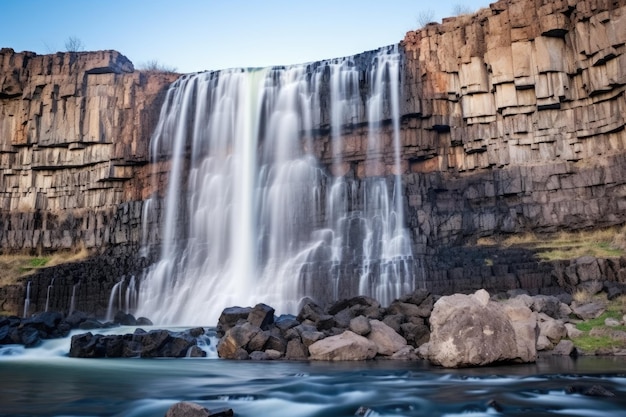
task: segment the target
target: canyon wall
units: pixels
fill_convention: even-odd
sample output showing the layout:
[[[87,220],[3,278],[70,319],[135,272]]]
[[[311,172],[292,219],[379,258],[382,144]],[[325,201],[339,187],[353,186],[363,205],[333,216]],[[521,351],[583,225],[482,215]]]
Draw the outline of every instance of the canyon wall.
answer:
[[[531,252],[466,247],[480,237],[508,235],[527,231],[544,232],[598,228],[626,223],[626,0],[501,0],[474,14],[454,17],[407,34],[401,44],[404,54],[401,135],[401,167],[406,196],[406,215],[416,255],[421,259],[426,287],[437,293],[485,288],[500,290],[522,287],[538,293],[598,277],[626,280],[626,266],[622,260],[573,260],[557,265],[540,264]],[[151,191],[149,185],[148,144],[167,87],[177,75],[134,71],[130,62],[115,51],[42,55],[0,50],[0,251],[40,253],[83,248],[102,255],[83,263],[54,268],[28,278],[42,283],[32,288],[34,303],[40,310],[53,277],[65,301],[77,287],[80,309],[102,312],[111,289],[120,276],[134,274],[143,264],[137,257],[143,201]],[[314,139],[315,155],[330,169],[358,177],[395,174],[391,126],[383,124],[382,162],[373,168],[366,159],[368,125],[363,121],[344,127],[342,146],[343,166],[332,166],[328,108],[323,101]],[[18,311],[23,306],[24,288],[4,291],[5,311]]]
[[[42,309],[47,286],[56,278],[55,292],[67,302],[74,286],[82,282],[78,306],[88,311],[106,309],[106,301],[93,302],[108,292],[121,275],[140,268],[133,266],[141,233],[141,213],[147,187],[148,146],[167,88],[178,75],[165,73],[135,71],[131,62],[117,51],[72,52],[43,55],[0,48],[0,254],[28,254],[41,256],[61,251],[75,252],[86,250],[91,256],[101,254],[88,262],[57,267],[30,277],[36,285],[32,285],[33,308]],[[8,288],[0,291],[0,302],[4,311],[21,312],[24,296],[23,284],[19,284],[20,291]]]

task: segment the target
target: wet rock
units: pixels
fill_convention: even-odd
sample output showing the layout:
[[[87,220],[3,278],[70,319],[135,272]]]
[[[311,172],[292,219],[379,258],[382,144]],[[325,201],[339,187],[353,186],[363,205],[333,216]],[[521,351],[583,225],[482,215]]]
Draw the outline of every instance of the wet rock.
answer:
[[[113,321],[114,323],[126,326],[133,326],[137,325],[137,321],[136,319],[132,314],[126,313],[122,311],[118,311],[115,315]]]
[[[231,417],[235,414],[232,409],[226,408],[212,410],[212,411],[195,403],[187,402],[180,402],[171,406],[166,412],[165,417]]]
[[[401,332],[401,325],[406,322],[406,318],[404,315],[400,314],[389,314],[384,317],[382,321],[387,325],[399,333]]]
[[[65,318],[65,322],[69,324],[72,328],[78,328],[79,325],[83,322],[89,318],[87,314],[81,311],[75,310],[69,315]]]
[[[245,351],[248,344],[257,334],[263,332],[260,328],[245,321],[243,324],[239,324],[229,329],[226,333],[220,340],[217,345],[217,351],[220,358],[233,359],[240,355],[239,349],[243,349]]]
[[[609,398],[615,396],[615,393],[604,387],[600,385],[595,384],[590,386],[582,385],[570,385],[565,388],[565,392],[568,394],[581,394],[586,396],[599,397]]]
[[[88,358],[125,357],[141,357],[145,358],[168,357],[178,358],[187,356],[196,357],[202,357],[207,355],[197,345],[197,340],[185,332],[172,332],[165,330],[155,330],[148,332],[138,329],[133,334],[117,335],[95,335],[90,332],[72,336],[69,357]]]
[[[223,310],[219,318],[216,330],[219,337],[222,337],[228,330],[236,325],[240,321],[245,321],[251,313],[252,309],[251,307],[230,307]]]
[[[88,318],[83,321],[78,325],[78,329],[85,330],[90,330],[103,328],[105,326],[99,321],[94,319],[90,319]]]
[[[275,321],[275,326],[283,333],[292,328],[300,324],[300,323],[296,318],[295,316],[291,315],[280,315]]]
[[[139,317],[138,319],[137,317],[136,324],[138,326],[153,326],[153,322],[149,319],[145,317]]]
[[[332,361],[339,360],[365,360],[374,358],[377,352],[377,348],[375,344],[366,338],[348,330],[339,335],[329,337],[312,344],[309,348],[310,359],[315,360],[328,360]]]

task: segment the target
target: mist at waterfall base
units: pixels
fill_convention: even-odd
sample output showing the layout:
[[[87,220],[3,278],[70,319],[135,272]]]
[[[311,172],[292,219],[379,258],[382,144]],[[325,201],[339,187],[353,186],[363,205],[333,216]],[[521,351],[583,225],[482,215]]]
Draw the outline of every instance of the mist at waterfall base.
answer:
[[[428,366],[425,362],[379,361],[355,362],[264,362],[216,360],[214,340],[206,347],[209,358],[163,359],[80,359],[67,357],[70,338],[43,341],[42,345],[31,349],[15,346],[0,346],[0,416],[9,417],[41,416],[74,416],[163,417],[170,406],[178,401],[192,401],[210,409],[232,408],[238,417],[266,416],[339,417],[359,415],[371,417],[394,416],[559,416],[620,417],[626,414],[626,360],[622,357],[543,357],[535,364],[451,370]],[[604,398],[584,395],[579,392],[594,386],[601,386],[616,395]],[[117,328],[108,332],[131,333],[133,328]]]
[[[385,304],[421,286],[420,263],[412,255],[411,238],[405,227],[403,190],[400,173],[400,101],[402,56],[397,45],[351,57],[288,67],[225,70],[182,76],[168,91],[151,144],[153,189],[158,190],[162,165],[167,163],[167,185],[145,203],[142,253],[159,250],[158,259],[139,280],[134,313],[145,316],[159,324],[214,325],[224,307],[253,305],[262,302],[272,306],[280,313],[296,313],[302,299],[309,296],[321,303],[357,295],[368,295]],[[359,131],[367,154],[360,177],[345,157],[353,143],[344,143],[344,134]],[[124,285],[117,288],[117,298],[126,299]],[[323,164],[319,158],[324,152],[331,157]],[[330,140],[319,141],[321,129]],[[112,303],[112,309],[125,307]],[[159,231],[149,225],[160,224]]]

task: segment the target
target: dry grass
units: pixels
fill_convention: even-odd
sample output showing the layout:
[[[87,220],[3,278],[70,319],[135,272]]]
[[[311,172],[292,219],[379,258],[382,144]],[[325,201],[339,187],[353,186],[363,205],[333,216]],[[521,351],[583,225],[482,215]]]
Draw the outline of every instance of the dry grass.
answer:
[[[611,258],[624,256],[626,252],[626,226],[591,231],[561,232],[554,234],[539,235],[532,233],[528,233],[511,236],[498,242],[493,238],[481,238],[477,240],[477,245],[499,245],[505,247],[524,247],[536,251],[539,258],[547,261],[572,259],[587,255],[599,258]]]
[[[0,255],[0,270],[2,273],[0,276],[0,286],[12,285],[20,281],[20,279],[32,274],[40,269],[66,263],[76,262],[86,259],[89,255],[88,250],[83,248],[77,252],[59,252],[46,256],[32,256],[15,254],[13,255]]]

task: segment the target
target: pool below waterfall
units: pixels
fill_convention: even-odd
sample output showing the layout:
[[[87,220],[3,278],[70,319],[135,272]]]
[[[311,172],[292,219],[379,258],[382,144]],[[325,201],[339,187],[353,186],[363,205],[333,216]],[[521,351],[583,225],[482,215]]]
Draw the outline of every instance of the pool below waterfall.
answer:
[[[211,409],[232,408],[237,416],[329,416],[480,416],[626,416],[626,357],[541,358],[534,364],[451,370],[431,366],[424,362],[375,361],[361,362],[273,362],[229,361],[217,359],[212,345],[205,346],[209,357],[201,359],[77,359],[67,357],[70,338],[46,341],[39,348],[27,349],[16,346],[5,346],[0,351],[0,416],[95,416],[162,417],[171,405],[180,401],[192,401]],[[614,396],[593,396],[593,388]]]

